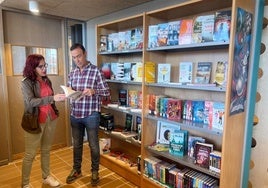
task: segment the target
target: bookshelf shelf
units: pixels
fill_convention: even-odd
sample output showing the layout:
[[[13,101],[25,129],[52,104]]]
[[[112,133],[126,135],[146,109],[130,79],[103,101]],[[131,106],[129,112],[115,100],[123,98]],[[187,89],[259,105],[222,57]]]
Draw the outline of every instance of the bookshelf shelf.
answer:
[[[224,131],[214,128],[212,128],[208,127],[208,125],[200,123],[195,123],[191,121],[184,120],[176,121],[172,121],[165,118],[153,116],[154,115],[146,115],[146,118],[156,121],[164,121],[170,123],[179,125],[181,128],[182,129],[190,129],[205,133],[210,134],[216,135],[218,136],[222,136],[223,132]]]
[[[107,52],[99,52],[100,55],[118,55],[131,54],[138,53],[136,54],[141,54],[142,53],[142,49],[138,49],[136,50],[127,50],[121,51]]]
[[[100,160],[101,164],[108,168],[117,173],[123,177],[125,177],[127,173],[128,180],[135,184],[135,185],[139,186],[141,185],[140,176],[138,173],[137,167],[130,167],[130,165],[125,163],[125,162],[119,160],[114,157],[109,156],[109,154],[102,154]]]
[[[197,90],[210,91],[221,92],[225,92],[226,90],[226,88],[224,87],[218,87],[213,84],[207,85],[203,84],[205,85],[198,84],[200,85],[190,84],[184,84],[186,85],[179,83],[164,83],[166,84],[160,83],[146,83],[147,86],[156,87],[167,87],[177,89],[182,89]]]
[[[141,147],[141,143],[133,138],[134,137],[123,136],[123,135],[119,133],[115,133],[114,131],[106,131],[101,129],[101,131],[109,137],[110,137],[122,140],[123,141],[129,143],[138,147]]]
[[[199,50],[206,50],[221,49],[225,49],[229,47],[229,42],[225,42],[223,41],[221,42],[209,42],[193,44],[187,44],[172,46],[166,46],[151,48],[147,48],[147,51],[176,51]]]

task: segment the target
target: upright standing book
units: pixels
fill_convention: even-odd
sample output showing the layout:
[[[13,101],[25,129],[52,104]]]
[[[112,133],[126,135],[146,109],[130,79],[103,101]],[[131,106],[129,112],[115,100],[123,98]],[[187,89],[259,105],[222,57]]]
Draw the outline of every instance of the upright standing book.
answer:
[[[231,18],[231,10],[225,10],[221,11],[217,11],[215,17],[214,33],[213,38],[214,41],[221,41],[228,42],[230,38],[230,34]]]
[[[185,84],[188,83],[192,83],[193,69],[193,63],[191,62],[180,62],[179,65],[179,83]]]
[[[164,63],[162,64],[158,64],[158,77],[157,82],[160,83],[169,83],[170,81],[171,68],[171,64],[168,64]]]
[[[197,142],[195,145],[195,163],[200,166],[205,168],[209,169],[210,154],[213,150],[213,145],[208,143]]]
[[[192,43],[192,29],[193,19],[183,19],[182,21],[181,19],[180,26],[179,43],[179,45],[190,44]]]
[[[186,130],[176,130],[173,132],[171,132],[170,137],[170,142],[169,153],[176,156],[183,156],[187,153],[188,141],[188,131]]]
[[[194,83],[199,84],[209,84],[210,82],[211,73],[212,67],[212,62],[198,62],[197,65],[195,77],[195,79]]]
[[[148,29],[148,48],[152,49],[153,48],[158,47],[158,25],[150,25]]]
[[[227,76],[228,63],[225,61],[218,61],[216,65],[216,69],[214,77],[215,77],[214,83],[220,86],[224,86],[222,87],[226,86]]]
[[[128,113],[127,113],[125,117],[125,131],[129,131],[127,132],[132,131],[133,121],[133,115]]]

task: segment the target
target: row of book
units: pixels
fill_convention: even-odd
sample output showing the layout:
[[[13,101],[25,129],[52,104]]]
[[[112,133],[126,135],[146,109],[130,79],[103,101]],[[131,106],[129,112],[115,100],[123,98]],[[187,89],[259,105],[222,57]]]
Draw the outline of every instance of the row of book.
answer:
[[[181,130],[179,125],[174,124],[162,121],[158,121],[157,124],[156,142],[150,146],[150,148],[159,151],[168,151],[172,155],[182,157],[186,155],[190,158],[194,159],[194,163],[204,168],[209,169],[214,172],[220,173],[221,152],[214,150],[214,145],[210,143],[206,143],[206,139],[202,137],[193,135],[189,135],[188,131],[185,130]]]
[[[150,178],[159,182],[164,185],[168,185],[168,186],[173,188],[181,187],[190,188],[194,187],[199,188],[210,188],[214,187],[218,185],[218,180],[209,176],[191,169],[187,168],[182,169],[178,168],[175,164],[169,163],[153,156],[151,156],[144,159],[144,167],[145,165],[144,171],[145,175]]]
[[[214,64],[213,62],[179,62],[178,80],[171,80],[171,74],[172,68],[170,63],[162,63],[156,64],[153,62],[145,62],[145,81],[149,83],[170,83],[176,81],[180,84],[207,84],[224,86],[226,85],[227,71],[227,62],[219,61]],[[106,79],[116,80],[121,81],[131,81],[142,82],[143,70],[143,64],[140,62],[102,62],[101,70]],[[213,65],[217,67],[213,69]],[[214,80],[211,79],[213,75]],[[212,70],[215,70],[213,73]]]
[[[210,42],[217,41],[221,41],[228,42],[230,37],[231,14],[231,10],[225,10],[221,11],[218,11],[212,14],[200,15],[190,18],[163,23],[161,23],[154,25],[150,25],[148,29],[148,48],[154,48],[162,46],[166,46],[183,45],[188,44]]]
[[[100,47],[99,51],[102,52],[109,52],[122,51],[129,50],[142,49],[143,47],[143,31],[142,27],[138,27],[140,28],[136,28],[129,30],[123,31],[107,34],[109,35],[101,35],[100,38]]]
[[[185,100],[169,97],[164,95],[148,94],[148,104],[149,114],[155,116],[164,118],[175,121],[184,120],[188,120],[188,122],[199,123],[207,124],[209,128],[215,128],[223,131],[224,120],[224,116],[225,106],[223,102],[216,101],[200,100]]]
[[[222,11],[218,11],[212,14],[201,15],[190,18],[152,25],[149,25],[148,30],[148,48],[155,48],[161,46],[169,46],[189,44],[216,41],[221,41],[228,42],[230,37],[231,14],[231,10],[224,10]],[[108,34],[109,35],[100,35],[100,52],[109,52],[130,50],[139,49],[143,49],[143,31],[142,27],[132,29]]]

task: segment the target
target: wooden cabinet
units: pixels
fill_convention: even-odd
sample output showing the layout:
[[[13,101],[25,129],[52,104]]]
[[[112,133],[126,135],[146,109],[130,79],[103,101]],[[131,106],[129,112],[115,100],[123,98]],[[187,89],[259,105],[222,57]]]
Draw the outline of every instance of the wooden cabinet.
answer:
[[[171,64],[171,75],[170,79],[173,84],[158,84],[156,78],[155,83],[147,82],[144,74],[141,82],[108,80],[112,91],[112,101],[118,100],[118,90],[122,88],[134,88],[142,91],[143,101],[141,114],[142,120],[142,138],[139,146],[119,138],[112,138],[112,142],[119,143],[119,146],[127,147],[126,151],[136,157],[140,154],[142,159],[141,168],[141,175],[138,175],[137,171],[133,172],[131,176],[128,176],[129,169],[118,165],[116,161],[108,160],[102,156],[103,164],[138,185],[142,187],[154,187],[161,186],[145,176],[144,175],[144,159],[150,156],[156,156],[173,162],[180,166],[188,167],[197,171],[215,178],[219,180],[219,187],[240,187],[246,181],[243,166],[250,161],[243,161],[246,155],[250,155],[244,152],[250,147],[245,141],[248,137],[247,132],[252,122],[248,122],[251,118],[248,117],[249,113],[248,106],[242,103],[242,110],[235,113],[231,112],[233,98],[234,94],[234,77],[237,71],[236,62],[237,55],[236,51],[238,35],[238,30],[241,25],[240,18],[240,10],[250,13],[252,30],[249,36],[254,36],[256,31],[253,17],[262,17],[255,7],[262,6],[259,2],[251,0],[228,0],[224,1],[218,0],[192,0],[173,6],[164,8],[97,26],[97,50],[101,48],[100,36],[132,29],[139,27],[143,29],[143,49],[122,50],[98,52],[97,59],[99,67],[104,62],[120,62],[139,61],[144,65],[148,62],[153,62],[157,65],[161,63],[166,63]],[[226,10],[230,10],[232,15],[230,35],[230,41],[215,41],[193,44],[193,43],[181,45],[150,47],[148,43],[149,26],[157,24],[170,22],[190,18],[201,15],[213,14],[217,11]],[[222,151],[221,175],[213,173],[207,169],[196,166],[188,157],[175,157],[166,152],[157,152],[147,147],[156,141],[157,122],[159,120],[173,123],[181,127],[181,129],[188,130],[190,134],[205,137],[207,142],[214,144],[214,149]],[[225,106],[223,130],[208,128],[205,124],[187,123],[184,121],[171,121],[164,118],[148,115],[148,94],[165,95],[171,97],[187,100],[201,100],[218,101],[223,102]],[[188,61],[193,62],[212,62],[212,72],[215,72],[216,62],[220,61],[224,61],[228,62],[228,67],[227,82],[225,87],[190,85],[185,85],[177,84],[179,71],[179,63]],[[253,59],[260,54],[255,54],[251,48],[248,48],[247,61],[248,67],[252,66]],[[247,84],[246,89],[250,90],[250,82],[256,78],[248,68],[247,80],[243,84]],[[109,108],[103,108],[103,111],[124,115],[126,111],[115,111]],[[115,121],[122,125],[125,120],[119,115],[115,115]],[[250,101],[254,100],[251,95],[244,94],[246,101]],[[251,46],[259,45],[257,39],[250,42]],[[143,74],[145,71],[145,66],[143,66]],[[212,79],[212,83],[214,78],[212,73]]]

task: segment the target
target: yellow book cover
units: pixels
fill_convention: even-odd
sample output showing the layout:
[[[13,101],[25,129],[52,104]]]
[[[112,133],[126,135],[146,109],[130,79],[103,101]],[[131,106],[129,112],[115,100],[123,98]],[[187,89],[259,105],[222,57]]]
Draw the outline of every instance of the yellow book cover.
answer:
[[[145,65],[145,82],[150,83],[155,83],[156,78],[155,74],[156,68],[156,66],[154,62],[146,62]]]

